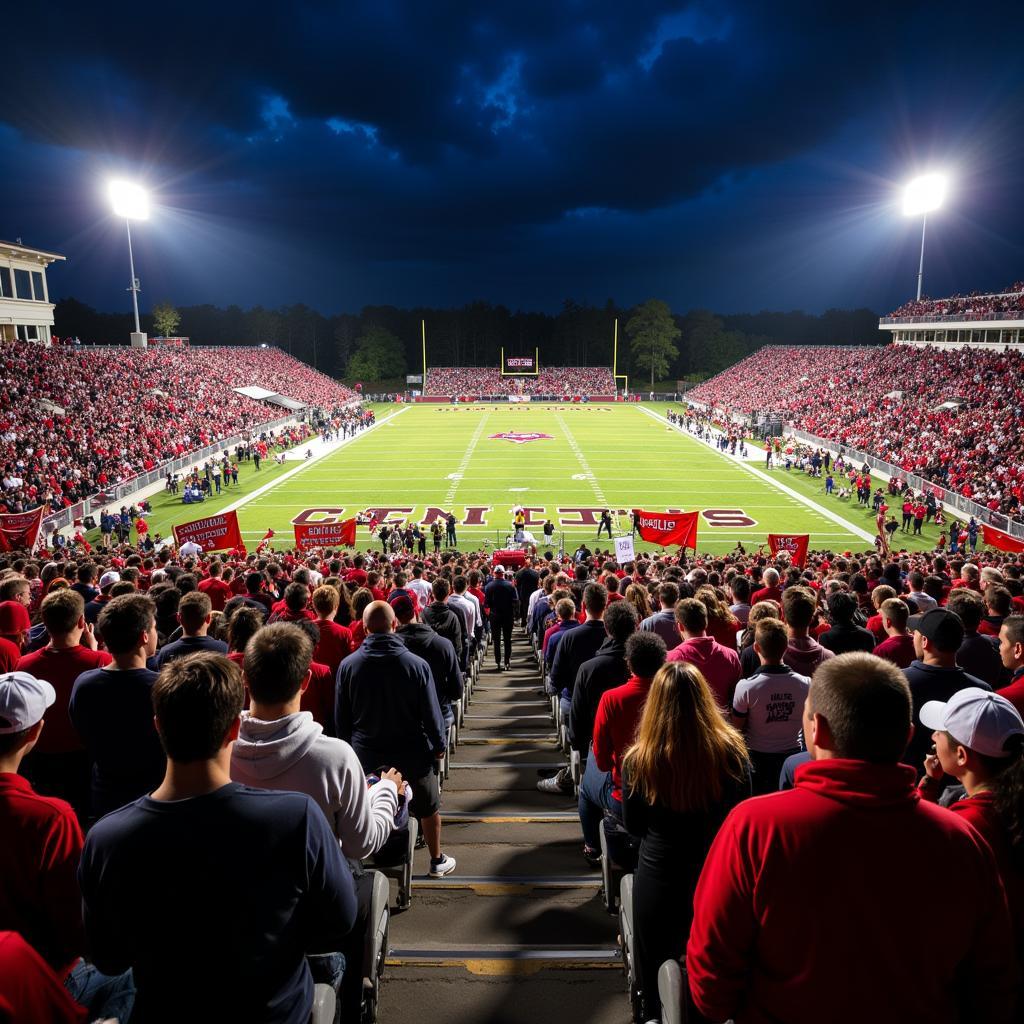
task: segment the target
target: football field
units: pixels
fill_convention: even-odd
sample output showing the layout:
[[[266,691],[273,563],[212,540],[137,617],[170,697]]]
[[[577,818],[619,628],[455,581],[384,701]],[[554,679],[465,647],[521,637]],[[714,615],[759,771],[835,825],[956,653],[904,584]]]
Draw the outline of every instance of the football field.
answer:
[[[551,518],[568,551],[585,539],[593,548],[601,509],[608,507],[627,529],[629,510],[700,511],[698,550],[724,554],[741,542],[749,550],[765,542],[767,532],[809,533],[811,549],[868,550],[874,533],[873,517],[855,504],[824,495],[822,482],[777,468],[766,472],[761,457],[742,464],[667,424],[664,405],[425,405],[377,407],[377,425],[320,459],[267,466],[258,475],[247,462],[241,466],[241,486],[198,506],[182,507],[180,500],[161,494],[155,500],[150,529],[168,534],[172,525],[236,507],[245,542],[251,550],[271,527],[276,549],[294,543],[293,521],[323,522],[369,512],[381,520],[428,523],[449,510],[456,514],[460,547],[502,546],[509,532],[513,507],[521,503],[528,515],[528,527],[540,541],[544,519]],[[897,534],[897,546],[920,547],[934,543],[931,529],[923,539]],[[359,527],[357,546],[364,549],[376,543],[365,527]],[[651,549],[637,538],[637,549]]]

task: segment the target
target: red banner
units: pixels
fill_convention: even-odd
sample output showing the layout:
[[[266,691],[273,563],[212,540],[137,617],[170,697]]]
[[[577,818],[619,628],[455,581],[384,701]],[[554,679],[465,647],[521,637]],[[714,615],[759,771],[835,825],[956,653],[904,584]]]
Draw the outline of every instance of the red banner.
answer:
[[[176,546],[180,546],[190,541],[200,545],[204,552],[242,548],[243,544],[236,511],[230,511],[176,526],[173,529]]]
[[[354,517],[340,522],[294,524],[296,546],[302,549],[349,546],[354,546],[356,541],[356,520]]]
[[[35,545],[41,526],[44,508],[42,506],[30,512],[6,514],[0,514],[0,550],[5,552],[17,549],[26,549],[31,550]]]
[[[660,513],[634,509],[633,513],[636,518],[637,529],[643,540],[665,547],[674,546],[696,549],[698,518],[698,511],[679,513]]]
[[[1009,553],[1024,553],[1024,542],[1016,539],[1005,533],[982,523],[983,539],[984,545]]]
[[[778,556],[781,552],[790,555],[793,565],[801,568],[805,566],[809,542],[809,535],[768,534],[768,546],[773,556]]]

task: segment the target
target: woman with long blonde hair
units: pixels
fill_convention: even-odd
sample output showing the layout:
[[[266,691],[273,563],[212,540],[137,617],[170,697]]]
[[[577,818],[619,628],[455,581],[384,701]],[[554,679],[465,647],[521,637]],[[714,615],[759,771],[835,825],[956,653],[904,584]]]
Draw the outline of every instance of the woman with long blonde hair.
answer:
[[[683,956],[691,924],[693,895],[708,849],[729,809],[751,794],[751,773],[746,744],[741,734],[727,721],[701,672],[687,662],[667,662],[654,676],[634,743],[623,758],[623,819],[628,832],[642,840],[634,879],[634,912],[637,956],[644,1007],[643,1020],[660,1019],[656,974],[663,961]]]

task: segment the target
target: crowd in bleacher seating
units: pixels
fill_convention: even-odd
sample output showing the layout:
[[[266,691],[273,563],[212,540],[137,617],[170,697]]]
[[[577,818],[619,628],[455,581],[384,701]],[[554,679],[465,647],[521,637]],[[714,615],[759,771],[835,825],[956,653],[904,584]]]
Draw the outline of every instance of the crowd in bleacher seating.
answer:
[[[969,349],[945,350],[894,345],[883,348],[766,347],[691,391],[687,399],[744,414],[779,412],[787,423],[831,441],[856,448],[1012,518],[1020,518],[1024,499],[1024,357],[1019,353]]]
[[[498,368],[478,367],[434,367],[429,370],[424,390],[424,395],[453,397],[481,396],[546,395],[567,398],[601,395],[608,396],[614,395],[616,390],[611,371],[608,367],[542,367],[536,376],[503,376]]]
[[[497,672],[508,669],[513,622],[521,623],[539,651],[554,648],[547,684],[563,708],[569,741],[583,761],[578,798],[586,859],[598,862],[599,829],[635,860],[635,913],[645,1020],[660,1012],[654,980],[661,960],[686,958],[693,1002],[713,1020],[756,1011],[761,1019],[818,1020],[820,1000],[797,1010],[809,987],[834,992],[867,955],[891,1006],[913,1006],[936,1019],[953,982],[981,1020],[1009,1023],[1015,1012],[1024,884],[1020,805],[1024,776],[1024,556],[978,551],[971,561],[925,552],[892,556],[811,551],[804,569],[757,554],[646,556],[622,566],[600,550],[531,558],[511,582],[486,551],[447,550],[428,557],[332,551],[197,554],[119,544],[109,549],[0,554],[0,934],[0,962],[19,964],[39,1020],[82,1020],[76,1001],[93,1014],[183,1019],[201,990],[206,1017],[308,1022],[314,981],[333,984],[353,1020],[364,990],[359,951],[367,924],[359,861],[377,855],[411,817],[421,822],[436,878],[457,868],[442,846],[440,774],[454,711],[491,632]],[[957,923],[939,944],[912,942],[889,926],[894,906],[923,921],[938,892]],[[544,792],[572,791],[569,769],[538,784]],[[877,989],[843,997],[862,1009]],[[748,940],[754,926],[773,938],[766,947]],[[224,892],[247,894],[229,912]],[[758,983],[770,957],[773,985]]]
[[[956,294],[945,298],[910,300],[891,313],[889,317],[911,319],[923,317],[952,316],[966,320],[979,320],[994,314],[1007,314],[1009,318],[1017,319],[1024,315],[1024,282],[1016,282],[1000,293],[984,293],[974,292],[963,295]]]
[[[244,397],[231,389],[254,384],[331,412],[356,399],[355,393],[274,348],[127,348],[44,347],[19,343],[1,343],[0,348],[0,387],[5,398],[0,413],[0,509],[16,512],[47,505],[55,511],[156,468],[162,463],[237,434],[260,432],[260,426],[283,416],[282,407]]]

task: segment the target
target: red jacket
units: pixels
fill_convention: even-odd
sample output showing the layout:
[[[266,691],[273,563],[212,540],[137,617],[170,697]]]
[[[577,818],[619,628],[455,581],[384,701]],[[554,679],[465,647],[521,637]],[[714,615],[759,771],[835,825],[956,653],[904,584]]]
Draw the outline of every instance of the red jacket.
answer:
[[[327,665],[330,669],[333,679],[341,662],[353,649],[351,632],[349,628],[340,625],[332,620],[318,620],[316,622],[320,632],[320,638],[313,655],[314,661]]]
[[[723,709],[729,707],[737,684],[742,674],[741,663],[735,647],[729,648],[715,641],[713,637],[707,635],[686,640],[668,652],[667,661],[685,661],[699,669],[708,683],[719,704]]]
[[[634,741],[637,729],[652,681],[632,675],[623,685],[608,690],[601,696],[596,713],[593,732],[593,751],[597,767],[602,771],[611,771],[613,784],[612,795],[617,800],[622,801],[621,763],[624,753]]]
[[[960,816],[920,799],[912,767],[836,759],[808,763],[796,769],[794,789],[743,801],[729,815],[712,845],[696,890],[687,957],[690,988],[698,1009],[712,1020],[734,1018],[737,1024],[821,1024],[906,1024],[910,1021],[951,1024],[973,1021],[1002,1024],[1015,1020],[1018,981],[1007,901],[990,848]],[[957,927],[926,927],[941,918]]]

